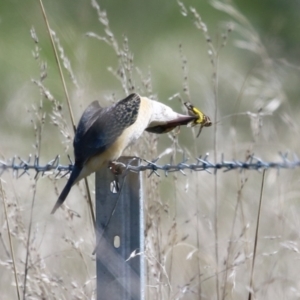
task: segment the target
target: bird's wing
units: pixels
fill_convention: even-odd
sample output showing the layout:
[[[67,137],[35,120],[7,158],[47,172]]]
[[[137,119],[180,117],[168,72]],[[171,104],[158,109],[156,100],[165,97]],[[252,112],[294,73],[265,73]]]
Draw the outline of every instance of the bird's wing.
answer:
[[[136,94],[132,94],[126,98],[107,108],[101,108],[98,101],[94,101],[84,112],[79,122],[74,141],[75,163],[82,165],[86,160],[95,155],[103,152],[112,145],[125,129],[134,123],[137,119],[140,103],[140,97]]]
[[[76,136],[77,134],[81,136],[84,135],[93,124],[97,118],[100,113],[103,109],[97,100],[95,100],[88,106],[82,115],[77,128],[76,132]]]

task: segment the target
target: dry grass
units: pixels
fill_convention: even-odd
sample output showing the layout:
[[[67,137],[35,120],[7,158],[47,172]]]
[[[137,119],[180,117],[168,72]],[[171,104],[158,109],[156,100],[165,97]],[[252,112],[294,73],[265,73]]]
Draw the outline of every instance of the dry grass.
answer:
[[[269,170],[263,173],[245,170],[211,174],[204,172],[182,174],[176,173],[166,177],[144,176],[145,206],[146,210],[145,223],[146,297],[151,299],[298,299],[300,294],[299,257],[299,190],[298,169],[281,171]],[[178,9],[188,22],[192,21],[194,25],[191,30],[197,30],[206,48],[207,56],[198,58],[206,63],[202,70],[195,68],[198,64],[190,60],[186,45],[180,43],[177,57],[173,58],[181,68],[181,87],[169,96],[171,107],[189,101],[204,110],[214,122],[214,127],[203,130],[199,139],[195,139],[194,129],[188,128],[173,131],[164,138],[146,132],[138,143],[124,153],[151,159],[161,156],[161,163],[179,162],[184,154],[192,159],[206,152],[211,153],[212,161],[220,161],[222,152],[229,159],[245,160],[253,153],[269,161],[278,161],[277,151],[299,152],[297,138],[299,130],[297,105],[287,97],[284,77],[251,24],[233,5],[217,0],[212,0],[210,5],[226,14],[231,21],[220,28],[216,37],[212,35],[204,17],[194,8],[190,8],[178,0]],[[25,299],[95,299],[95,262],[92,254],[95,243],[95,236],[83,185],[74,187],[64,208],[52,216],[49,212],[65,181],[50,174],[24,177],[17,180],[8,172],[2,176],[0,196],[5,208],[1,214],[0,249],[1,290],[4,299],[11,299],[19,295]],[[34,134],[34,152],[42,158],[52,148],[53,157],[60,151],[71,153],[73,134],[69,111],[64,110],[64,102],[57,99],[48,87],[48,67],[43,55],[43,48],[34,29],[32,29],[33,55],[39,69],[39,77],[32,80],[37,88],[36,94],[38,99],[28,110]],[[100,41],[100,46],[104,43],[116,56],[115,67],[106,66],[118,83],[116,91],[104,93],[108,102],[116,101],[119,94],[125,95],[134,91],[156,99],[158,93],[152,80],[156,75],[137,67],[127,36],[123,35],[121,43],[112,29],[106,12],[93,0],[92,5],[98,15],[103,36],[90,31],[87,35]],[[75,101],[71,102],[74,111],[80,111],[81,84],[56,34],[54,39],[63,67],[68,79],[66,83]],[[242,70],[227,53],[234,49],[255,58],[255,62],[249,70]],[[206,102],[198,102],[200,90]],[[48,141],[49,134],[55,136],[57,140]],[[90,179],[90,189],[93,195],[94,187]]]

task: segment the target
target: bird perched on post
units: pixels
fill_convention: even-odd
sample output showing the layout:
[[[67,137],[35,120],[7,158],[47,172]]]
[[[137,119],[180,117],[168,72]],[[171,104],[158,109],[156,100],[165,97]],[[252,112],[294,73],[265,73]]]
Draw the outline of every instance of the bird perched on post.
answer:
[[[109,107],[102,108],[97,100],[92,102],[84,112],[79,122],[76,132],[73,144],[74,148],[75,162],[72,172],[51,213],[53,214],[62,204],[69,193],[72,186],[82,179],[120,157],[122,153],[129,145],[140,137],[144,130],[158,134],[167,132],[180,125],[185,125],[197,119],[197,116],[183,115],[177,113],[167,106],[159,102],[134,94],[132,94],[124,99]]]

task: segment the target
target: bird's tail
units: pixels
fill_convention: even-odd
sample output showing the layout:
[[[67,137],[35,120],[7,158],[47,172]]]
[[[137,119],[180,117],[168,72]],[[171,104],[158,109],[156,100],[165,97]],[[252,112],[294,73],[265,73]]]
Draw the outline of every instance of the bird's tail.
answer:
[[[83,168],[77,167],[79,166],[74,165],[72,172],[68,181],[66,185],[62,191],[54,207],[51,212],[51,214],[54,214],[57,209],[62,205],[69,193],[71,188],[73,185],[77,180],[76,180],[78,177],[82,169]]]

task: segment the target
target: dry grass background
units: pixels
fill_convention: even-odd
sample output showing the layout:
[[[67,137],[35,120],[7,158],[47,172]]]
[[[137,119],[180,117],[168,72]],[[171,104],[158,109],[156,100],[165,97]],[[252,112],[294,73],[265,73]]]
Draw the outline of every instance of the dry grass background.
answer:
[[[266,44],[250,21],[230,2],[210,0],[212,21],[201,12],[201,5],[179,2],[173,7],[186,25],[174,35],[159,35],[151,41],[144,39],[141,33],[131,48],[130,26],[122,31],[122,27],[92,0],[92,5],[84,6],[88,12],[77,12],[86,23],[91,13],[95,19],[90,28],[83,28],[90,38],[78,37],[71,24],[55,19],[55,4],[49,4],[49,21],[54,30],[76,120],[88,103],[97,98],[106,106],[133,91],[166,103],[179,111],[184,109],[182,103],[188,100],[204,111],[216,125],[203,130],[199,139],[195,139],[196,131],[186,127],[161,137],[145,133],[139,142],[125,153],[152,160],[169,148],[169,152],[160,159],[161,163],[180,162],[184,152],[193,162],[195,157],[209,152],[211,161],[220,161],[222,152],[226,158],[244,160],[252,153],[268,161],[279,161],[278,150],[299,153],[299,83],[299,68],[289,61],[288,57],[273,58]],[[247,299],[249,295],[254,243],[263,173],[252,171],[232,172],[211,174],[204,172],[182,174],[178,173],[167,176],[144,178],[146,225],[147,299]],[[95,241],[83,183],[73,188],[64,210],[59,210],[54,216],[49,214],[58,194],[65,183],[65,179],[57,179],[51,174],[34,178],[34,174],[16,179],[7,171],[1,176],[0,200],[7,210],[1,209],[0,262],[1,278],[0,283],[1,299],[15,299],[19,289],[21,297],[26,283],[26,299],[95,299],[95,263],[92,253]],[[66,152],[72,154],[72,128],[59,77],[48,43],[49,37],[41,20],[26,23],[31,31],[31,41],[28,31],[25,54],[19,54],[13,45],[7,44],[1,55],[3,62],[10,50],[21,73],[2,80],[7,92],[1,113],[1,158],[6,160],[16,154],[25,158],[29,153],[38,154],[43,164],[60,153],[64,163],[68,163]],[[300,295],[299,256],[299,169],[289,170],[267,170],[265,177],[252,288],[253,299],[298,299]],[[159,29],[161,25],[154,22],[153,27],[145,26],[149,33]],[[12,241],[14,259],[9,245],[8,226]],[[36,16],[42,16],[37,2],[34,7]],[[13,260],[17,272],[18,288],[14,277]],[[93,195],[94,185],[92,175],[89,181]],[[123,12],[124,25],[130,16]],[[26,64],[35,65],[25,69]]]

